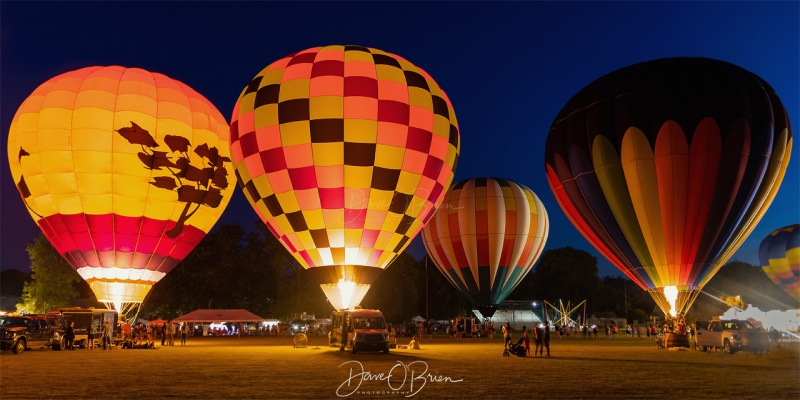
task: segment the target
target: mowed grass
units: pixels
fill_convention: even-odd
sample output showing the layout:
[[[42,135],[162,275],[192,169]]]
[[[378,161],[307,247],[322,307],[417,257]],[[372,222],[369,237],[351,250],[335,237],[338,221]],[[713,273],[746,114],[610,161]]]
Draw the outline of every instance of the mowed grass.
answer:
[[[621,337],[613,340],[560,339],[551,342],[551,357],[539,358],[502,357],[502,339],[453,339],[441,337],[421,340],[421,350],[395,349],[388,354],[359,352],[355,354],[328,347],[324,337],[311,337],[307,348],[294,348],[291,338],[253,337],[191,337],[184,348],[179,345],[148,350],[132,349],[56,351],[38,348],[15,356],[9,350],[0,354],[0,398],[5,399],[30,398],[136,399],[141,398],[237,399],[242,398],[440,398],[463,399],[518,398],[709,399],[800,399],[800,345],[794,343],[762,355],[741,352],[734,354],[658,350],[652,340]]]

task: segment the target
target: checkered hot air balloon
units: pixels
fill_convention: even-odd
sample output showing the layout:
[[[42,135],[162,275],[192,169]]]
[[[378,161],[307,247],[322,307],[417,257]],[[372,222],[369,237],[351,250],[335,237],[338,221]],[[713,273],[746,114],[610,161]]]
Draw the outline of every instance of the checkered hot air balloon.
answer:
[[[769,207],[782,181],[791,153],[792,135],[787,113],[773,89],[755,74],[725,62],[702,58],[669,58],[640,63],[618,70],[596,80],[574,96],[554,119],[545,147],[545,168],[550,186],[562,209],[575,226],[594,247],[626,275],[651,294],[665,314],[686,313],[701,289],[738,249]]]
[[[190,252],[213,226],[227,205],[235,187],[233,169],[229,159],[228,126],[224,118],[209,101],[186,85],[166,76],[136,68],[95,66],[84,68],[58,75],[39,86],[20,106],[11,123],[8,141],[10,170],[29,212],[54,247],[92,288],[98,300],[115,306],[121,313],[141,303],[151,288]]]
[[[281,59],[264,68],[243,90],[235,106],[231,122],[231,149],[239,183],[249,201],[265,224],[299,263],[317,279],[329,300],[339,310],[359,303],[378,273],[388,266],[430,219],[452,179],[460,148],[459,130],[451,102],[434,80],[424,71],[399,56],[372,48],[333,45],[304,50]]]
[[[478,178],[461,181],[452,185],[433,218],[423,229],[423,242],[431,258],[444,276],[474,304],[484,317],[491,317],[500,303],[508,296],[527,274],[542,253],[549,231],[549,221],[547,213],[542,203],[533,191],[510,180],[498,178]]]
[[[762,240],[759,250],[759,259],[763,270],[768,277],[777,285],[796,300],[800,302],[800,224],[795,224],[775,230]]]

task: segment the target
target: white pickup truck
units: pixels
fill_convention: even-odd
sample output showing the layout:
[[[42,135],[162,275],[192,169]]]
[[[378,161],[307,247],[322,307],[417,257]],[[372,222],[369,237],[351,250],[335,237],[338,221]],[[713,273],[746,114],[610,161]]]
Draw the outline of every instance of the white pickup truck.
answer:
[[[749,322],[745,320],[714,320],[706,322],[697,321],[696,338],[697,344],[701,351],[709,351],[718,348],[722,349],[728,354],[733,354],[739,350],[751,351],[760,353],[766,351],[770,345],[767,333],[761,329],[754,326]]]

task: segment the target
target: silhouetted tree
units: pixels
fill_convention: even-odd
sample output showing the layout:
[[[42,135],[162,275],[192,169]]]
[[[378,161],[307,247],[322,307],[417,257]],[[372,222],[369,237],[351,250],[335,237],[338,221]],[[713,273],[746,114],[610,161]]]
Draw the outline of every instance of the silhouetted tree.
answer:
[[[594,306],[603,283],[598,276],[597,258],[585,251],[567,247],[544,251],[533,273],[533,286],[536,297],[552,302],[557,302],[560,298],[565,304],[568,300],[573,304],[577,304],[587,299],[587,311],[597,310],[602,311],[608,311]]]
[[[31,263],[31,280],[25,283],[22,294],[22,303],[17,304],[17,312],[43,313],[55,307],[63,307],[70,306],[73,299],[79,294],[74,285],[82,279],[59,254],[52,246],[44,235],[40,235],[35,241],[26,247]]]
[[[416,261],[408,253],[401,253],[377,278],[361,303],[364,308],[376,308],[382,311],[386,320],[390,322],[400,322],[420,314],[420,305],[424,310],[424,269],[419,268]],[[418,284],[422,281],[422,287]]]
[[[143,308],[143,313],[164,318],[171,318],[198,308],[244,308],[261,316],[288,319],[294,315],[306,312],[324,316],[330,313],[324,294],[317,283],[309,276],[287,251],[259,221],[254,232],[247,233],[240,225],[221,225],[210,232],[186,258],[154,287]]]
[[[593,300],[592,309],[602,311],[612,311],[620,317],[627,317],[629,322],[637,320],[643,322],[648,320],[652,311],[657,305],[648,292],[642,289],[627,277],[607,276],[602,279],[602,286],[598,294]]]
[[[470,303],[460,290],[451,284],[440,270],[434,265],[432,261],[428,261],[428,305],[429,317],[440,320],[446,319],[450,319],[456,316],[461,316],[468,315],[474,307]],[[424,259],[419,263],[424,270]],[[419,314],[425,316],[424,311]],[[425,287],[422,281],[421,287]]]

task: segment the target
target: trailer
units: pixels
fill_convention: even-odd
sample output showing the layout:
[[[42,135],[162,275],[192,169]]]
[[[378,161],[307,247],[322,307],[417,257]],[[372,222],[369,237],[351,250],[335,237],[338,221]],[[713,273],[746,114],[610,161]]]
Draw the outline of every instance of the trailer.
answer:
[[[92,307],[88,308],[74,307],[63,307],[61,308],[55,308],[48,311],[48,315],[57,314],[61,316],[68,326],[70,321],[74,321],[74,328],[75,336],[74,345],[84,348],[87,347],[89,340],[100,340],[102,336],[101,329],[105,318],[108,317],[114,331],[116,330],[118,314],[114,309],[101,309]],[[91,324],[95,327],[95,334],[90,338],[88,334],[88,329]]]

